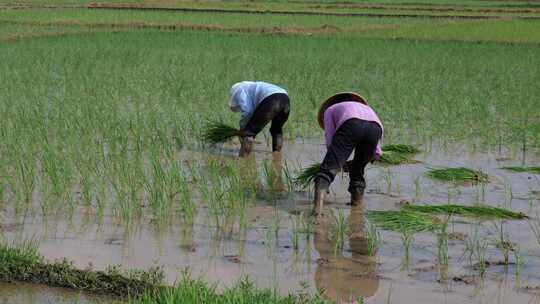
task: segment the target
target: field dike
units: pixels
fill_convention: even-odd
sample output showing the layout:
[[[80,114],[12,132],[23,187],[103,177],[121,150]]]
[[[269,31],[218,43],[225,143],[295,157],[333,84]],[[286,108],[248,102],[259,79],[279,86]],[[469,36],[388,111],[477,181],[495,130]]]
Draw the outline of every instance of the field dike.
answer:
[[[292,15],[304,15],[308,16],[312,15],[321,16],[365,17],[394,18],[408,18],[459,19],[490,19],[494,20],[501,19],[536,20],[540,18],[535,16],[504,16],[482,15],[456,15],[458,14],[446,15],[418,14],[399,14],[377,13],[347,13],[329,12],[307,11],[268,10],[247,9],[231,9],[209,8],[166,7],[155,7],[142,5],[97,3],[92,3],[86,7],[90,9],[105,9],[128,10],[148,10],[167,11],[190,12],[210,13],[261,14]]]
[[[39,254],[35,245],[28,242],[21,245],[12,245],[0,244],[0,281],[7,282],[26,282],[66,288],[101,294],[107,294],[121,297],[138,296],[147,293],[157,291],[162,285],[164,277],[162,268],[151,268],[147,271],[139,270],[122,271],[116,266],[112,266],[103,271],[93,270],[90,265],[87,269],[76,269],[72,263],[66,259],[52,262],[48,262]]]
[[[95,271],[90,268],[82,270],[77,269],[66,259],[49,263],[39,254],[35,245],[30,242],[26,242],[20,245],[0,244],[0,281],[7,282],[24,282],[73,289],[90,293],[112,295],[127,300],[133,304],[174,303],[306,303],[329,303],[318,294],[313,296],[303,293],[280,296],[270,289],[258,289],[248,278],[240,280],[233,286],[222,292],[218,292],[215,285],[211,285],[200,279],[193,279],[189,273],[185,270],[175,286],[164,286],[164,270],[159,267],[152,268],[147,271],[141,270],[122,271],[116,266],[110,267],[103,271]]]

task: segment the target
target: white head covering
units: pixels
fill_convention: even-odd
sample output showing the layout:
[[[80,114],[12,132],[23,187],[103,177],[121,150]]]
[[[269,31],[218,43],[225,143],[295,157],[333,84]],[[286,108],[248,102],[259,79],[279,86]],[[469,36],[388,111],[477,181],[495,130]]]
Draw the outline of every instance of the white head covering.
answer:
[[[235,83],[231,88],[230,92],[231,96],[230,105],[231,110],[235,112],[239,112],[241,108],[241,107],[246,101],[246,94],[244,90],[244,87],[253,82],[247,81],[243,81],[241,82]]]

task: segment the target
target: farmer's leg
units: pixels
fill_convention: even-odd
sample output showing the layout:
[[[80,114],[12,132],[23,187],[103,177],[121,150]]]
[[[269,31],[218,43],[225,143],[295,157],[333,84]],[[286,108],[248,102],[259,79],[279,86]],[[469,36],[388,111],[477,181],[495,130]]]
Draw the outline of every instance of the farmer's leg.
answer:
[[[240,156],[246,156],[251,152],[255,136],[278,114],[281,108],[274,98],[275,95],[282,95],[280,94],[272,94],[263,100],[256,109],[253,114],[243,131],[244,133],[242,140],[242,147],[240,152]]]
[[[355,205],[361,203],[366,185],[364,176],[365,168],[369,162],[373,160],[377,144],[382,135],[382,130],[378,124],[374,122],[361,121],[361,123],[356,125],[357,143],[355,150],[355,154],[352,162],[349,174],[350,182],[348,190],[351,194],[351,205]]]
[[[272,124],[270,130],[272,137],[272,152],[280,152],[283,144],[283,126],[288,119],[289,114],[290,110],[290,102],[289,97],[285,94],[275,94],[270,97],[274,96],[275,101],[274,103],[275,107],[276,115],[272,120]]]
[[[314,203],[315,213],[320,214],[323,207],[324,197],[329,188],[329,186],[333,181],[337,172],[341,169],[356,146],[356,142],[354,139],[354,131],[349,120],[339,127],[334,136],[331,144],[328,148],[324,159],[321,165],[321,168],[315,180],[315,196]]]

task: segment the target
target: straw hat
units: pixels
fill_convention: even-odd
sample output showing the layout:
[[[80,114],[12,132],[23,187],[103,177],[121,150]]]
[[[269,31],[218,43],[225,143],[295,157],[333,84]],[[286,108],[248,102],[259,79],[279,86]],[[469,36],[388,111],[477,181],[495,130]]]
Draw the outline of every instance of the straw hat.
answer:
[[[366,99],[360,95],[354,92],[341,92],[333,95],[324,101],[321,105],[318,112],[318,121],[321,128],[324,129],[324,113],[328,107],[341,102],[350,101],[355,101],[363,104],[368,105]]]

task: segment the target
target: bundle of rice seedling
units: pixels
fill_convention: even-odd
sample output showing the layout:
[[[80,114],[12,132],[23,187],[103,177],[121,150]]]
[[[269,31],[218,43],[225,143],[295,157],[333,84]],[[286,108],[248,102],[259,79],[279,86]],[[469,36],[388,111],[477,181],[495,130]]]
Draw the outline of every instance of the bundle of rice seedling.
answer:
[[[439,205],[435,206],[427,205],[406,205],[401,208],[404,210],[411,211],[430,214],[434,214],[457,215],[466,217],[490,219],[525,219],[529,217],[524,214],[511,211],[506,209],[490,206],[466,206],[454,204],[447,204],[445,205]]]
[[[480,171],[461,167],[458,168],[433,169],[427,172],[427,175],[432,178],[446,181],[457,182],[464,182],[468,181],[477,182],[488,182],[488,175]]]
[[[370,223],[380,229],[392,231],[396,232],[413,233],[428,231],[433,231],[442,228],[442,223],[440,219],[422,213],[404,210],[399,211],[368,211],[366,215],[367,218]]]
[[[216,121],[208,122],[206,126],[202,136],[204,141],[214,144],[221,143],[226,141],[234,137],[239,135],[239,130],[221,122]]]
[[[315,163],[310,166],[302,170],[299,176],[295,179],[295,183],[304,189],[308,187],[309,187],[310,184],[314,182],[314,180],[319,172],[320,172],[320,168],[321,164],[319,163]]]
[[[416,162],[410,158],[408,154],[401,153],[401,152],[386,151],[382,150],[384,152],[378,161],[379,162],[385,164],[392,165],[396,165]]]
[[[536,174],[540,174],[540,167],[535,166],[529,167],[522,167],[514,166],[512,167],[502,167],[501,169],[509,170],[511,171],[523,173],[524,172]]]
[[[386,153],[387,152],[396,152],[404,154],[415,154],[420,152],[420,150],[415,147],[411,145],[401,144],[390,144],[382,146],[382,150]]]

